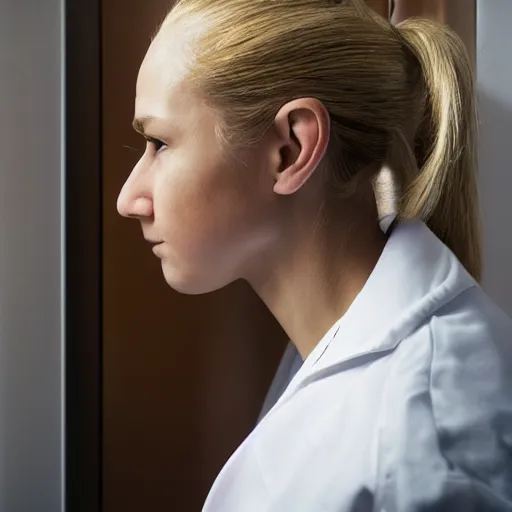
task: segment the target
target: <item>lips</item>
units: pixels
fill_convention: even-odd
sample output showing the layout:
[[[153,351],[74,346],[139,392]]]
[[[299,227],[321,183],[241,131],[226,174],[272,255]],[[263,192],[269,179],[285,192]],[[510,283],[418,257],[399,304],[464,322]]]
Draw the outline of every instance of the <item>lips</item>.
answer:
[[[152,250],[155,255],[159,256],[161,255],[160,252],[161,248],[163,248],[163,242],[159,241],[151,241],[150,243],[153,245]]]

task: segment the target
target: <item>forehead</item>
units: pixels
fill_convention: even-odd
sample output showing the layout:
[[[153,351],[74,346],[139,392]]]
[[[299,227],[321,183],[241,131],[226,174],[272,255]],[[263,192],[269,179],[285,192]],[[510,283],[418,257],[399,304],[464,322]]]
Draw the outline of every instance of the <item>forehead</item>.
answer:
[[[193,133],[197,136],[206,137],[214,136],[219,119],[217,110],[208,105],[203,96],[197,91],[192,89],[187,81],[187,75],[190,63],[189,43],[180,38],[179,34],[174,34],[172,39],[159,36],[152,43],[141,66],[137,82],[135,108],[135,118],[154,117],[163,121],[159,123],[153,123],[152,127],[158,131],[173,127],[175,136]]]
[[[173,21],[168,18],[163,24],[157,35],[152,42],[140,68],[137,83],[136,94],[137,98],[145,101],[150,98],[167,99],[172,102],[174,92],[183,92],[186,75],[194,58],[194,47],[205,28],[197,17],[186,17],[188,18]]]
[[[184,79],[186,74],[186,66],[179,51],[172,52],[169,44],[165,44],[157,38],[152,43],[144,59],[139,71],[136,88],[136,110],[140,110],[149,115],[161,115],[172,105],[174,98],[183,86]]]

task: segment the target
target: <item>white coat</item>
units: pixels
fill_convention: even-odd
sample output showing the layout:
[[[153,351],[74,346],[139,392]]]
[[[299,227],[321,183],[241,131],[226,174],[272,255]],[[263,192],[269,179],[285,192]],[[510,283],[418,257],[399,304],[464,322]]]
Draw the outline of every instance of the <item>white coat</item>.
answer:
[[[345,315],[334,325],[313,350],[274,405],[227,462],[215,482],[204,505],[203,512],[491,512],[512,511],[512,323],[472,279],[451,252],[419,220],[398,225],[392,233],[375,268],[365,286]]]

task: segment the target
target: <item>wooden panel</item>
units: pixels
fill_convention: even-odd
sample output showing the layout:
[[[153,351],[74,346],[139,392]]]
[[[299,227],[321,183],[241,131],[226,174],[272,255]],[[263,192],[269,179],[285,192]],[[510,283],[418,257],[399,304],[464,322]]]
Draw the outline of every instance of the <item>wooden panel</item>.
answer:
[[[160,510],[198,511],[216,475],[227,458],[252,428],[286,340],[280,328],[256,296],[241,282],[208,296],[188,297],[174,293],[164,282],[159,262],[143,239],[137,222],[120,218],[116,211],[117,194],[140,154],[143,142],[131,129],[137,71],[156,25],[163,17],[169,4],[168,0],[103,0],[103,321],[103,370],[104,508],[105,512]]]
[[[475,63],[476,33],[476,0],[392,0],[394,6],[392,20],[395,24],[406,18],[414,16],[423,16],[428,17],[449,25],[458,33],[466,45],[473,63]]]
[[[382,16],[387,18],[388,17],[389,7],[389,0],[365,0],[368,5],[376,12],[380,14]]]

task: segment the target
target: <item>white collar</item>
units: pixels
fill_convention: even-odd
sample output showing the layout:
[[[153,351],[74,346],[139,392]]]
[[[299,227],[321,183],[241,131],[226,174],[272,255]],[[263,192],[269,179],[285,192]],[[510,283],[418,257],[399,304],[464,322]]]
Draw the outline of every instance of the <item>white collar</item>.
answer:
[[[477,285],[451,251],[420,221],[406,221],[397,225],[390,236],[378,262],[363,288],[343,317],[336,322],[313,350],[295,376],[278,402],[284,400],[305,384],[319,377],[324,373],[333,371],[335,367],[363,356],[392,350],[407,336],[438,309],[469,288]]]

